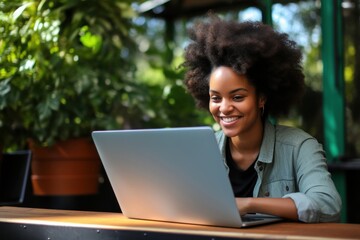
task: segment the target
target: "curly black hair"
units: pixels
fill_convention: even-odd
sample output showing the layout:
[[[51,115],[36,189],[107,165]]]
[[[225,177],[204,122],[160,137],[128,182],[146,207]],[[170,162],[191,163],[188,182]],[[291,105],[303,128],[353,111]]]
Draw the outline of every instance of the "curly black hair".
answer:
[[[260,22],[255,22],[247,21],[242,23],[234,21],[225,21],[216,16],[210,16],[209,21],[200,22],[194,25],[189,31],[189,36],[192,41],[185,49],[185,60],[183,64],[187,71],[185,77],[185,84],[188,90],[196,101],[198,106],[202,108],[208,109],[209,99],[209,80],[212,70],[220,66],[225,66],[230,67],[237,73],[246,75],[250,82],[255,88],[258,94],[264,94],[267,99],[265,107],[265,113],[275,117],[280,115],[287,114],[293,104],[298,102],[302,96],[305,88],[303,71],[301,63],[302,59],[301,50],[294,41],[290,40],[287,34],[277,32],[271,27]]]

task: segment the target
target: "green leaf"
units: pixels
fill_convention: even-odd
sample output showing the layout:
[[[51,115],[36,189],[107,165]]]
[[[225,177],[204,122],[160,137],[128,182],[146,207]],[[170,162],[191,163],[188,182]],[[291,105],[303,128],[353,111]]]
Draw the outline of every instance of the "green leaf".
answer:
[[[10,83],[9,85],[10,79],[9,77],[8,79],[2,80],[0,83],[0,95],[2,100],[6,94],[10,92],[11,88]]]
[[[34,2],[29,2],[25,3],[14,11],[12,17],[13,17],[13,21],[16,21],[19,16],[23,13],[25,9],[34,4]]]

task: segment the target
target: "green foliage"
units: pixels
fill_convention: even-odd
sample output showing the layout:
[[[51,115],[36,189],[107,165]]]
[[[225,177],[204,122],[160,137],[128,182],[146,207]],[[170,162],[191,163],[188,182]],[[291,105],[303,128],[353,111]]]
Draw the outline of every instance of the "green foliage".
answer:
[[[0,120],[0,128],[3,145],[25,147],[26,138],[32,138],[43,144],[50,144],[59,139],[66,139],[70,137],[90,136],[91,131],[97,129],[119,128],[123,124],[121,117],[130,112],[141,112],[141,99],[132,99],[145,91],[132,80],[135,70],[134,59],[136,47],[129,35],[129,30],[131,26],[131,18],[135,15],[130,5],[132,1],[115,0],[95,1],[69,0],[57,1],[44,0],[31,2],[19,1],[4,1],[1,5],[1,23],[0,58],[1,62],[0,77]]]
[[[138,70],[136,74],[136,79],[147,86],[149,93],[148,107],[145,121],[143,126],[148,127],[177,127],[203,125],[213,125],[213,119],[207,111],[196,109],[194,100],[190,94],[186,92],[183,80],[185,72],[180,66],[183,61],[183,45],[186,38],[187,40],[187,32],[183,23],[190,20],[178,20],[174,22],[166,22],[163,20],[148,18],[140,15],[135,21],[138,26],[142,26],[138,34],[135,38],[143,55],[137,61]],[[176,36],[174,33],[177,27]],[[174,34],[169,36],[169,32]]]
[[[155,28],[140,24],[134,24],[136,14],[131,6],[137,1],[121,0],[63,0],[59,1],[45,0],[26,1],[22,0],[5,0],[0,3],[0,63],[0,145],[4,145],[8,151],[26,147],[27,138],[31,138],[44,145],[49,145],[60,139],[89,136],[92,130],[104,129],[186,126],[212,123],[207,113],[195,109],[193,100],[182,85],[183,72],[176,70],[176,65],[182,60],[179,54],[173,59],[172,48],[163,48],[172,44],[162,42],[164,28],[159,25]],[[152,46],[146,51],[141,51],[140,40],[146,40]],[[146,63],[148,67],[142,68],[141,63]]]

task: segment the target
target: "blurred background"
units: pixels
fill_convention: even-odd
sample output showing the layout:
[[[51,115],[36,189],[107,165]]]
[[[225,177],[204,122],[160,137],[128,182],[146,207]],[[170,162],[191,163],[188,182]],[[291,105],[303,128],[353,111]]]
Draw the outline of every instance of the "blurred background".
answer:
[[[0,0],[0,150],[4,162],[19,151],[30,150],[32,162],[24,200],[16,205],[31,207],[104,211],[121,211],[116,201],[110,185],[91,143],[75,147],[75,142],[67,143],[68,140],[81,139],[88,141],[92,130],[171,127],[209,125],[218,128],[206,111],[197,109],[192,98],[186,91],[183,84],[184,70],[181,66],[184,49],[188,43],[187,29],[210,10],[225,19],[262,21],[287,34],[301,46],[303,53],[303,63],[307,87],[304,100],[287,116],[275,120],[279,123],[300,127],[317,138],[325,147],[331,173],[344,202],[342,222],[360,222],[360,210],[356,184],[359,183],[360,129],[360,0],[300,0],[296,1],[268,0],[141,0],[137,1],[119,0],[36,0],[32,1],[14,0]],[[94,153],[89,166],[80,166],[80,170],[74,170],[86,158],[78,153],[64,153],[66,146],[88,153]],[[92,187],[75,184],[81,177],[84,183],[92,182],[96,185]],[[57,171],[51,173],[41,168],[40,173],[34,172],[44,166]],[[38,155],[50,151],[50,161]],[[61,184],[72,185],[76,189],[68,190]],[[56,165],[48,167],[59,158],[63,159]],[[78,161],[71,165],[66,165],[72,160]],[[60,180],[51,178],[61,174]],[[53,153],[60,153],[60,158]]]

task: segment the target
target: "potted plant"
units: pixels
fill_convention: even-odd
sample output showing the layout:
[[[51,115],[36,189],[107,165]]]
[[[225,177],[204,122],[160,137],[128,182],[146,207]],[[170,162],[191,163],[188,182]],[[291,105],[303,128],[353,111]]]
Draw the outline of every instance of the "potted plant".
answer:
[[[22,1],[5,0],[0,6],[2,16],[0,20],[3,31],[0,41],[0,58],[1,62],[0,73],[0,145],[10,150],[29,147],[33,150],[32,173],[33,187],[41,189],[34,194],[44,195],[71,194],[88,194],[96,192],[96,187],[85,187],[73,183],[79,182],[78,173],[84,176],[83,182],[97,182],[100,163],[90,135],[93,130],[129,127],[139,121],[139,115],[145,107],[145,90],[133,81],[135,71],[134,58],[136,47],[130,34],[131,19],[135,14],[131,6],[132,1],[116,0],[89,1],[77,0],[51,1],[50,0]],[[54,166],[55,173],[45,172],[44,182],[40,184],[40,174],[46,171],[41,168],[47,166],[56,160],[63,161]],[[52,157],[51,161],[44,159],[37,154],[49,152]],[[86,159],[92,159],[89,167],[80,165]],[[65,147],[80,151],[80,153],[67,153]],[[75,190],[65,190],[63,185],[76,186]],[[69,166],[63,165],[71,160],[77,159],[79,161]],[[51,180],[58,173],[64,177],[60,180]],[[80,139],[85,139],[78,148],[74,144]],[[54,149],[61,156],[54,155]],[[80,166],[80,170],[75,170],[75,166]],[[71,138],[71,143],[65,142]],[[58,185],[48,185],[54,182]],[[46,193],[44,189],[51,190]],[[90,173],[84,171],[90,169]],[[39,174],[34,172],[40,170]]]

